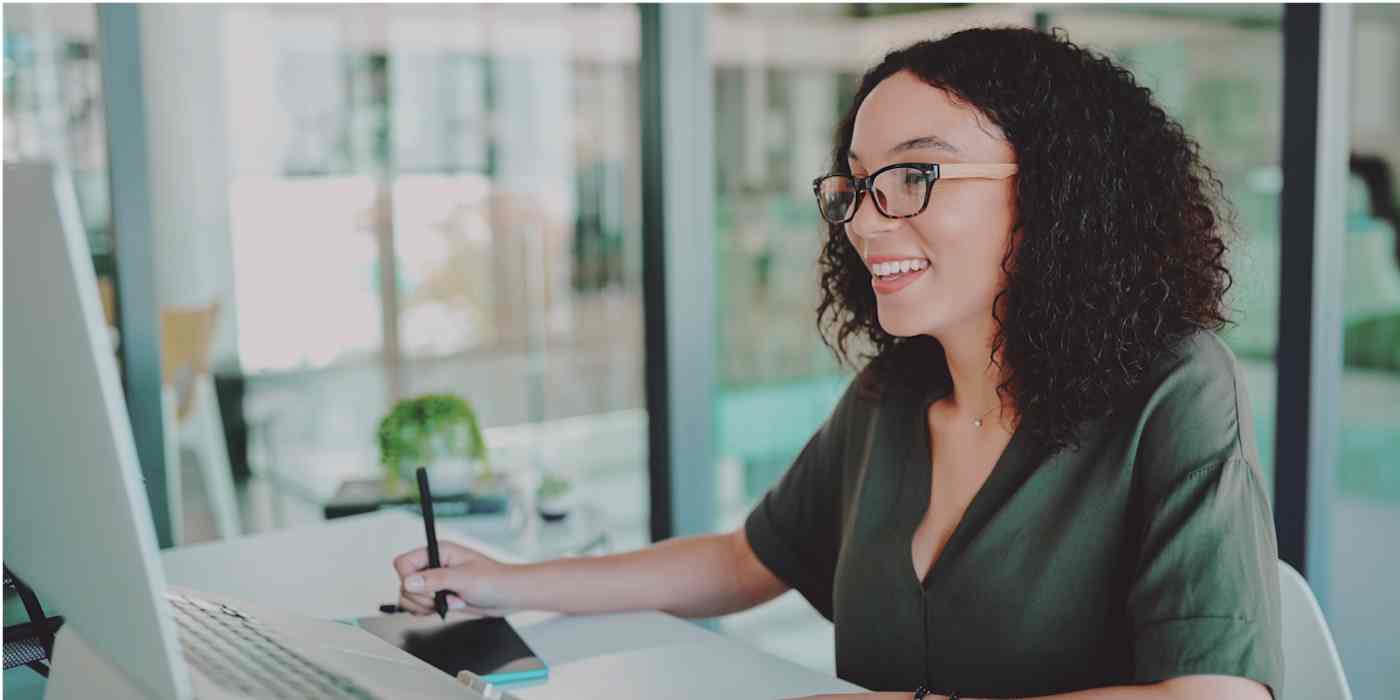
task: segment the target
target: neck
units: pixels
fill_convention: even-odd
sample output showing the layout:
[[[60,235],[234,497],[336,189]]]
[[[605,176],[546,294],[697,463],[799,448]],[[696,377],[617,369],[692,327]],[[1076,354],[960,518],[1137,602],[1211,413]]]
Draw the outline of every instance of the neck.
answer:
[[[985,414],[989,422],[1014,417],[1014,409],[1008,401],[1004,402],[996,390],[1004,378],[1004,373],[999,365],[992,362],[991,346],[995,328],[986,327],[969,332],[961,332],[937,338],[943,347],[952,383],[952,407],[965,418],[978,418]],[[998,416],[997,407],[1003,408]]]

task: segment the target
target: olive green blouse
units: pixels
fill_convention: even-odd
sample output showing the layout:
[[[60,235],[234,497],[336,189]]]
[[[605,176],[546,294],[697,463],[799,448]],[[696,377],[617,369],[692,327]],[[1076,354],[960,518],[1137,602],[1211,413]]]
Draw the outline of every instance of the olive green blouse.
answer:
[[[887,388],[878,400],[859,396],[854,383],[778,484],[753,508],[744,528],[758,559],[835,624],[837,675],[872,690],[929,690],[981,698],[1036,696],[1114,685],[1148,683],[1191,674],[1221,674],[1257,679],[1278,696],[1283,674],[1276,539],[1242,379],[1232,353],[1213,333],[1200,333],[1177,344],[1109,417],[1085,425],[1079,445],[1037,463],[1029,434],[1018,429],[922,582],[911,563],[911,539],[929,504],[931,473],[927,408],[951,390],[946,381],[928,389]]]

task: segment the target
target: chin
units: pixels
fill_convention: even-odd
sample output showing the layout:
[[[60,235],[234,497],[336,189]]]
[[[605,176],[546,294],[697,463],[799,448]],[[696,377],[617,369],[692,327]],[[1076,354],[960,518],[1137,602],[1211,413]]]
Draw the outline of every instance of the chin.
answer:
[[[896,337],[909,337],[932,334],[930,330],[930,325],[927,318],[915,318],[907,314],[878,312],[878,318],[881,328],[887,333]]]

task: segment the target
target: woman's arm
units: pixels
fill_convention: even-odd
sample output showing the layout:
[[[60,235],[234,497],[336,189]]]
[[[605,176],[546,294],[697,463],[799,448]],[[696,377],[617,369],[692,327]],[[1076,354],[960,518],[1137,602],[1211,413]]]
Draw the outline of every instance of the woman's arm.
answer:
[[[1197,675],[1180,677],[1148,685],[1110,687],[1032,698],[1022,698],[1017,700],[1271,700],[1271,694],[1265,686],[1253,680],[1239,677],[1211,675]],[[864,693],[852,694],[813,696],[803,700],[911,700],[913,693]],[[946,695],[927,695],[928,700],[948,700]],[[959,696],[961,700],[976,700],[968,697]]]
[[[465,547],[443,542],[443,568],[426,570],[426,552],[422,548],[399,556],[394,563],[402,584],[400,605],[421,615],[432,610],[432,592],[445,589],[461,600],[453,605],[488,612],[529,609],[581,614],[652,609],[684,617],[710,617],[740,611],[773,599],[788,588],[757,559],[741,527],[732,533],[671,539],[641,550],[608,556],[571,558],[522,565],[502,564]]]
[[[713,617],[751,608],[783,593],[788,588],[759,562],[741,529],[730,533],[671,539],[637,551],[602,557],[565,559],[522,566],[514,576],[522,608],[555,610],[570,613],[598,613],[628,610],[659,610],[682,617]]]

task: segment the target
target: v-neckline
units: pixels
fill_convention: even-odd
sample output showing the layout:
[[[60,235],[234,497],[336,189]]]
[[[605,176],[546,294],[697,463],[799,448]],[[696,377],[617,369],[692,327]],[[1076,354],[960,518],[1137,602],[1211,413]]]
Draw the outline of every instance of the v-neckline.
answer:
[[[932,404],[949,393],[949,386],[939,386],[929,392],[915,395],[919,400],[913,401],[917,421],[907,420],[916,438],[907,441],[915,453],[903,460],[908,488],[903,490],[905,516],[902,523],[904,570],[908,572],[908,578],[922,594],[926,594],[935,580],[950,565],[945,563],[955,558],[985,526],[1029,474],[1028,455],[1024,455],[1026,438],[1019,423],[985,481],[978,489],[949,537],[921,577],[912,560],[913,539],[928,510],[932,492],[932,438],[928,424],[928,411]]]

